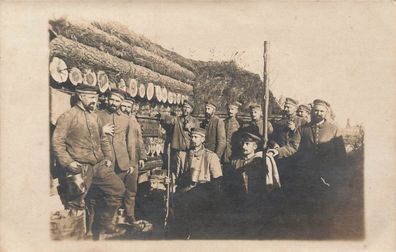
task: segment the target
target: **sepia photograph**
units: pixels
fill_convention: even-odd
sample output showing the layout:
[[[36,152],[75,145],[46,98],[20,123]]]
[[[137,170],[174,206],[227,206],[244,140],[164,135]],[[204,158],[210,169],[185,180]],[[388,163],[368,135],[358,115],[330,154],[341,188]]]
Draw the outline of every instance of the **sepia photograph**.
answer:
[[[37,50],[26,70],[34,72],[42,77],[26,96],[19,96],[27,111],[28,126],[43,129],[22,133],[40,139],[30,146],[31,161],[41,163],[21,178],[17,176],[2,185],[2,237],[24,243],[38,234],[49,239],[39,246],[68,250],[68,243],[91,244],[104,251],[116,249],[117,244],[147,249],[144,244],[163,242],[198,242],[194,251],[206,250],[198,244],[219,241],[224,249],[234,251],[228,241],[249,249],[243,242],[281,242],[278,251],[291,251],[301,242],[312,245],[326,242],[342,242],[358,245],[353,250],[391,251],[395,244],[394,180],[395,126],[394,107],[396,43],[393,20],[396,9],[395,2],[320,1],[276,2],[201,1],[193,2],[121,2],[114,4],[71,3],[57,6],[38,4],[33,12],[21,18],[23,25],[13,25],[9,18],[12,12],[2,11],[2,25],[6,31],[38,26],[37,38],[32,31],[31,50]],[[2,152],[10,137],[5,129],[6,124],[15,126],[18,120],[9,116],[10,98],[2,98]],[[3,204],[4,199],[23,198],[32,209],[27,214],[19,207]],[[2,50],[8,59],[20,53],[2,39]],[[374,234],[388,241],[375,249],[366,242]],[[5,232],[14,222],[28,239],[19,239],[19,231]],[[40,227],[18,221],[31,216]],[[1,97],[13,93],[15,89],[2,86]],[[12,172],[2,163],[2,181]],[[42,116],[32,117],[36,101]],[[20,190],[14,189],[15,197],[4,188],[19,185]],[[11,218],[12,208],[20,217]],[[149,251],[161,251],[155,244]],[[11,161],[3,152],[2,160]],[[2,74],[8,70],[2,63]],[[111,247],[100,247],[109,241]],[[29,249],[18,245],[21,252]],[[15,6],[4,4],[11,11]],[[92,251],[86,247],[80,251]]]

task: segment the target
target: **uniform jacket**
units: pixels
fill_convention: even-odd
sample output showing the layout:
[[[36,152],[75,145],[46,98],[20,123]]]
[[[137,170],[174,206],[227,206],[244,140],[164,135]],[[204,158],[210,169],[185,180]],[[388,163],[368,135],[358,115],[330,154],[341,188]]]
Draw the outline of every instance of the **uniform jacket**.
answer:
[[[143,139],[141,126],[134,115],[129,116],[132,121],[133,131],[133,137],[131,140],[131,147],[134,148],[134,153],[136,153],[135,162],[136,168],[138,164],[137,161],[141,160],[145,160],[147,159],[147,155],[145,149]]]
[[[185,160],[185,168],[186,168],[181,176],[181,179],[179,185],[181,187],[187,186],[192,182],[209,182],[214,179],[223,176],[220,161],[217,155],[213,152],[203,147],[199,151],[189,150],[187,157]]]
[[[286,145],[289,144],[289,141],[297,131],[298,128],[307,123],[306,122],[305,120],[301,118],[296,116],[291,116],[293,117],[285,117],[273,123],[273,132],[270,138],[270,140],[272,140],[276,142],[281,147]],[[296,129],[293,131],[288,128],[288,122],[292,120],[295,124]]]
[[[232,172],[229,178],[232,186],[233,192],[238,199],[244,201],[248,204],[254,204],[254,202],[258,203],[259,199],[267,192],[266,185],[266,177],[267,171],[266,166],[263,159],[259,157],[252,157],[254,158],[247,159],[241,158],[237,159],[233,159],[231,162]]]
[[[107,110],[102,110],[97,112],[100,119],[103,123],[105,125],[109,123],[115,125],[114,132],[114,136],[106,135],[112,147],[113,159],[113,167],[117,163],[120,170],[125,171],[132,167],[137,168],[137,160],[136,158],[138,149],[141,153],[143,155],[144,150],[139,150],[136,146],[135,132],[134,131],[138,125],[134,124],[133,120],[129,117],[119,111],[112,113]]]
[[[226,136],[226,145],[222,160],[222,161],[227,163],[231,161],[231,157],[234,156],[235,152],[237,149],[238,145],[237,134],[234,134],[239,130],[240,126],[240,125],[238,121],[235,117],[230,117],[232,118],[228,118],[224,119],[225,130]]]
[[[264,126],[264,124],[262,119],[261,119],[257,121],[252,121],[250,122],[248,127],[251,132],[258,132],[262,138],[264,133],[263,130]],[[271,122],[268,121],[267,132],[268,130],[268,135],[271,135],[273,132],[273,127],[271,123]]]
[[[334,124],[325,121],[323,124],[317,125],[311,122],[303,126],[297,131],[300,142],[296,156],[296,165],[298,170],[302,172],[301,176],[307,176],[308,179],[317,179],[321,177],[331,182],[334,182],[342,171],[346,156],[344,141],[337,128]]]
[[[168,125],[172,125],[173,129],[171,139],[171,148],[175,150],[187,151],[190,147],[190,142],[191,136],[190,138],[191,129],[194,128],[199,127],[199,121],[195,118],[191,116],[186,117],[180,116],[161,115],[161,122]]]
[[[205,146],[205,148],[209,149],[217,154],[219,158],[221,158],[224,152],[226,145],[226,136],[224,122],[218,117],[214,115],[210,120],[206,119],[202,122],[201,127],[206,129]]]
[[[97,113],[86,111],[85,108],[79,103],[73,107],[58,118],[52,139],[53,150],[61,166],[66,167],[74,161],[81,162],[79,163],[94,165],[105,159],[112,160],[112,153],[111,146],[108,139],[102,131],[103,124],[96,114]]]

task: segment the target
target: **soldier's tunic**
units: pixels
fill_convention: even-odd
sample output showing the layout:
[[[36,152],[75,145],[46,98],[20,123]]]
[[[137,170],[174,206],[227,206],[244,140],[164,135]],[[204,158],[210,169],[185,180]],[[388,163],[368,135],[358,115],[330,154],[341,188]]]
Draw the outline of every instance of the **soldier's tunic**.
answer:
[[[293,138],[293,135],[296,134],[297,129],[303,125],[307,123],[305,120],[297,116],[293,116],[289,117],[284,117],[278,121],[274,122],[273,123],[273,133],[271,136],[270,140],[274,141],[281,147],[289,144],[290,139]],[[294,122],[296,129],[293,131],[288,128],[288,122],[290,121]]]
[[[237,136],[235,133],[239,130],[240,126],[239,122],[238,121],[235,117],[231,117],[224,119],[225,130],[226,136],[226,144],[224,153],[222,159],[223,164],[225,163],[229,163],[231,160],[232,156],[235,156],[238,148],[238,141]]]
[[[261,119],[257,121],[251,121],[247,127],[247,129],[246,130],[250,132],[255,132],[261,136],[262,137],[263,137],[264,131],[263,132],[264,124],[262,119]],[[271,123],[271,122],[268,121],[267,131],[269,136],[273,133],[273,127]]]
[[[297,135],[297,129],[302,126],[306,124],[306,121],[301,118],[294,115],[290,117],[284,117],[278,121],[273,123],[273,132],[269,139],[277,144],[281,147],[283,147],[280,154],[281,159],[277,162],[281,180],[285,190],[287,190],[289,185],[292,181],[294,176],[293,171],[293,162],[294,164],[293,154],[295,150],[291,150],[287,147],[294,144],[292,139],[296,133]],[[288,127],[288,122],[290,121],[294,122],[296,129],[291,131]]]
[[[250,209],[258,206],[263,199],[263,197],[266,193],[266,175],[267,171],[266,166],[263,159],[259,157],[253,157],[251,158],[243,158],[235,159],[231,161],[231,165],[233,172],[231,178],[232,189],[235,196],[236,203],[243,209]]]
[[[205,144],[205,148],[206,148],[214,152],[218,155],[218,156],[220,160],[224,152],[226,145],[226,136],[224,122],[218,116],[214,115],[210,119],[206,119],[202,122],[201,127],[202,128],[206,129]]]

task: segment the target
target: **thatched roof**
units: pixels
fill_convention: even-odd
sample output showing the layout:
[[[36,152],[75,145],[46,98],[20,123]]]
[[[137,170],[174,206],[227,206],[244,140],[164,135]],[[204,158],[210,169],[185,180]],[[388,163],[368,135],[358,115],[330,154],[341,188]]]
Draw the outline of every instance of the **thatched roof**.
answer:
[[[198,109],[203,110],[204,103],[207,99],[216,100],[219,104],[220,111],[224,111],[226,103],[229,101],[236,100],[243,104],[242,111],[246,111],[250,103],[254,102],[262,104],[263,98],[263,83],[258,74],[255,74],[238,67],[234,61],[217,62],[213,61],[206,62],[200,61],[196,61],[195,64],[197,71],[195,72],[196,76],[194,88],[194,98]],[[271,114],[279,114],[280,110],[280,107],[277,102],[271,91],[270,90],[269,110]]]

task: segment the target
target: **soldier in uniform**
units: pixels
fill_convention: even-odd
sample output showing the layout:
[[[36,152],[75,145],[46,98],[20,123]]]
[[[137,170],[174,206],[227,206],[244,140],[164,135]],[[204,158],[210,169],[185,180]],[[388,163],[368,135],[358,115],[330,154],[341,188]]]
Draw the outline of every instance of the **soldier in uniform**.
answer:
[[[231,199],[234,195],[234,193],[231,189],[231,184],[227,184],[231,181],[227,178],[232,174],[231,165],[231,159],[236,156],[239,152],[239,131],[240,125],[236,117],[239,107],[241,104],[235,101],[236,102],[231,102],[227,104],[228,117],[224,119],[225,130],[226,136],[226,145],[222,160],[224,180],[224,189],[227,199]],[[228,210],[232,211],[233,207],[227,207]],[[233,202],[227,201],[224,203],[231,203]]]
[[[232,156],[234,156],[237,151],[238,145],[237,135],[235,133],[239,130],[240,126],[240,125],[236,117],[238,112],[239,106],[242,105],[238,102],[231,102],[227,104],[227,110],[228,116],[224,121],[226,137],[226,145],[224,153],[222,159],[222,164],[226,164],[230,163]]]
[[[294,135],[297,134],[297,129],[302,125],[306,124],[306,121],[296,115],[298,103],[297,101],[291,98],[286,98],[283,110],[283,116],[280,120],[273,123],[274,131],[270,138],[272,145],[283,147],[282,154],[290,149],[288,147],[293,145],[292,140]],[[283,190],[287,191],[293,177],[293,171],[292,167],[293,161],[292,154],[296,151],[293,149],[291,149],[289,154],[286,153],[278,162],[278,166],[281,180],[283,185]]]
[[[232,175],[230,176],[233,194],[235,205],[243,211],[254,208],[264,194],[266,187],[265,179],[266,175],[266,168],[261,157],[255,155],[261,141],[261,138],[253,133],[247,132],[242,132],[240,144],[242,150],[239,156],[233,158],[231,162]]]
[[[288,150],[284,151],[285,148],[267,150],[282,158],[296,151],[295,160],[295,168],[293,188],[294,196],[293,211],[307,224],[308,232],[312,232],[311,235],[322,235],[326,233],[322,229],[320,233],[315,227],[325,228],[332,224],[332,220],[337,204],[336,196],[345,172],[345,165],[346,153],[343,139],[335,125],[327,121],[327,117],[330,112],[330,104],[317,98],[313,103],[312,118],[311,122],[300,127],[294,136]]]
[[[136,154],[136,158],[134,159],[136,167],[140,167],[140,168],[144,166],[144,163],[147,158],[147,154],[146,154],[143,140],[142,131],[141,125],[139,123],[133,111],[135,103],[135,99],[128,94],[126,94],[124,99],[121,104],[120,108],[121,112],[128,116],[132,120],[134,136],[131,140],[131,147],[135,149],[134,151]],[[138,161],[138,163],[135,162]]]
[[[161,123],[165,124],[165,127],[169,126],[173,126],[171,138],[172,159],[174,164],[173,171],[176,177],[176,184],[177,184],[181,174],[184,172],[185,168],[184,166],[187,154],[190,147],[191,130],[195,128],[199,127],[199,121],[194,117],[190,115],[193,109],[193,104],[189,101],[185,100],[182,107],[182,116],[172,116],[164,113],[160,113],[157,115],[160,119]]]
[[[126,221],[132,224],[135,220],[135,206],[139,171],[144,165],[144,163],[147,158],[142,139],[141,128],[135,117],[131,114],[133,103],[133,98],[129,97],[125,100],[126,93],[118,89],[112,89],[112,90],[108,99],[108,105],[106,109],[98,112],[98,115],[104,123],[106,123],[105,131],[109,140],[112,145],[114,163],[113,167],[117,175],[121,178],[125,185],[126,191],[124,201]]]
[[[311,121],[311,117],[310,116],[311,112],[311,108],[307,105],[303,104],[301,104],[298,106],[297,113],[296,111],[297,116],[301,118],[307,122],[307,123]]]
[[[252,103],[249,107],[249,112],[251,120],[247,126],[241,129],[241,132],[253,132],[257,134],[263,139],[264,130],[263,132],[264,125],[263,118],[263,113],[262,109],[260,105],[256,103]],[[267,131],[269,137],[273,132],[273,128],[272,123],[268,121]],[[259,150],[263,149],[259,145],[258,150]]]
[[[216,110],[216,106],[214,102],[208,101],[205,107],[205,118],[201,124],[201,128],[207,129],[206,130],[205,148],[206,148],[216,153],[221,160],[226,146],[226,136],[224,122],[219,117],[215,115]]]
[[[125,192],[125,188],[122,181],[114,172],[111,168],[113,164],[112,159],[112,149],[108,139],[102,130],[103,124],[95,112],[98,95],[96,88],[85,85],[79,85],[76,89],[76,93],[79,101],[71,109],[60,116],[57,122],[52,139],[52,143],[55,154],[60,164],[64,169],[65,178],[71,175],[85,173],[84,180],[88,192],[91,185],[98,187],[103,192],[104,198],[103,197],[104,205],[102,210],[98,215],[99,229],[101,233],[113,233],[115,230],[112,224],[112,220],[116,210],[120,204]],[[81,195],[81,196],[66,202],[66,208],[73,209],[84,209],[85,205],[83,200],[86,194]],[[62,177],[59,183],[63,183]]]
[[[188,153],[188,157],[186,161],[184,173],[182,175],[182,181],[177,187],[174,197],[174,213],[176,222],[175,231],[180,232],[184,235],[193,232],[192,227],[199,229],[200,225],[206,226],[205,216],[210,210],[210,214],[215,214],[217,206],[220,202],[221,196],[222,172],[220,161],[217,155],[213,152],[205,148],[204,145],[206,131],[201,128],[192,129],[191,140],[191,148]]]

